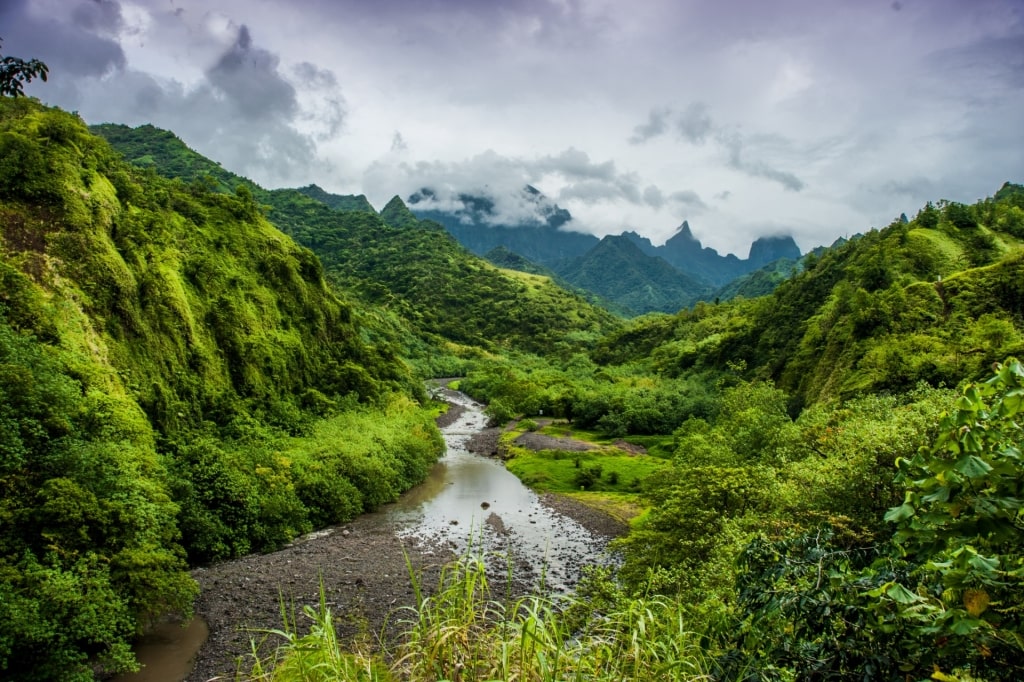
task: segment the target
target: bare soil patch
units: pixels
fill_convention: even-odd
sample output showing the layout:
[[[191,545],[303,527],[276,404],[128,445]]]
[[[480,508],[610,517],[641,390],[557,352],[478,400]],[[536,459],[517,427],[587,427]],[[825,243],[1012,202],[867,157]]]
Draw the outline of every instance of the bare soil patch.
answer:
[[[525,432],[513,442],[517,445],[537,451],[542,450],[585,451],[600,448],[598,445],[575,439],[550,436],[533,432]]]

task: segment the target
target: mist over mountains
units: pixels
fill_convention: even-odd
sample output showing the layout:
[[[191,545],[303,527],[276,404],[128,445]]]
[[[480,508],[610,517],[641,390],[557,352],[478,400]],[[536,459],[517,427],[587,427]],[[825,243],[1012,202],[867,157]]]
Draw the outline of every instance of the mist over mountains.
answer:
[[[721,296],[719,290],[732,282],[776,261],[784,260],[793,265],[801,258],[800,249],[791,236],[763,236],[751,244],[748,257],[741,259],[732,254],[720,255],[715,249],[702,246],[685,220],[665,243],[657,246],[634,230],[602,238],[568,229],[573,216],[531,186],[525,186],[521,194],[522,202],[533,206],[535,218],[514,224],[502,223],[491,198],[466,194],[457,195],[462,208],[439,208],[434,190],[424,188],[409,197],[408,204],[417,217],[441,224],[464,246],[478,255],[484,256],[496,249],[506,249],[529,261],[549,269],[571,285],[596,293],[618,309],[637,314],[654,311],[673,312],[701,300],[710,300]]]

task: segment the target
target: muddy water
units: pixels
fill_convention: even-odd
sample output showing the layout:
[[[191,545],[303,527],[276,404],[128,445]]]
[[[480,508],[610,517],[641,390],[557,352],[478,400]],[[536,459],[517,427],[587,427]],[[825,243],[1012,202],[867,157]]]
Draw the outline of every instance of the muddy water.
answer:
[[[161,624],[145,635],[135,646],[136,655],[143,667],[139,673],[120,675],[114,678],[109,682],[179,682],[185,679],[191,671],[194,657],[208,636],[208,630],[205,622],[198,617],[192,619],[187,625],[177,622],[169,622]]]
[[[375,522],[395,529],[401,537],[445,543],[458,553],[468,551],[493,553],[495,563],[508,562],[518,579],[556,592],[565,591],[575,583],[583,565],[606,561],[605,540],[593,535],[572,519],[552,511],[498,461],[468,452],[466,445],[470,437],[485,428],[487,420],[480,405],[463,394],[445,390],[446,399],[465,408],[457,420],[442,430],[448,449],[426,480],[402,496],[398,501],[371,515]],[[113,682],[179,682],[189,676],[192,660],[207,637],[206,624],[195,618],[186,629],[172,622],[157,629],[136,646],[136,654],[144,666],[141,673],[116,677]]]

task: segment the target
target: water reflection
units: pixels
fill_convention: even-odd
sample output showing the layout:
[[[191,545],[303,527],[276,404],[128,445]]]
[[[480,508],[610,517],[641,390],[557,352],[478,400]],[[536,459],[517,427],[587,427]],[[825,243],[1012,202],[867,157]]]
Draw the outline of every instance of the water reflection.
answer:
[[[546,508],[535,493],[526,487],[498,461],[471,453],[466,446],[470,437],[485,428],[487,419],[480,405],[461,393],[447,391],[446,398],[466,409],[455,422],[442,430],[448,450],[425,482],[382,511],[388,520],[399,525],[401,536],[438,539],[449,544],[458,552],[465,551],[472,534],[475,549],[511,553],[518,570],[532,570],[534,580],[544,579],[546,586],[560,592],[576,582],[583,565],[607,561],[604,541],[573,520]]]

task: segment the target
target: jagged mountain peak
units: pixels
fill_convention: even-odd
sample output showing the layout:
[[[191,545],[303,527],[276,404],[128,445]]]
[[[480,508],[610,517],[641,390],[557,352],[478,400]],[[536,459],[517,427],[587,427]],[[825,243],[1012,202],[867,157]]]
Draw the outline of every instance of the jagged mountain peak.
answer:
[[[752,268],[757,268],[770,262],[785,258],[795,260],[800,258],[801,253],[799,248],[792,236],[785,235],[770,236],[760,237],[751,244],[748,261]]]
[[[419,221],[399,195],[395,195],[385,206],[380,213],[381,218],[389,225],[397,228],[416,227]]]
[[[328,205],[331,209],[344,211],[355,210],[375,213],[375,210],[368,200],[365,195],[340,195],[329,192],[314,183],[296,190],[304,195]]]

